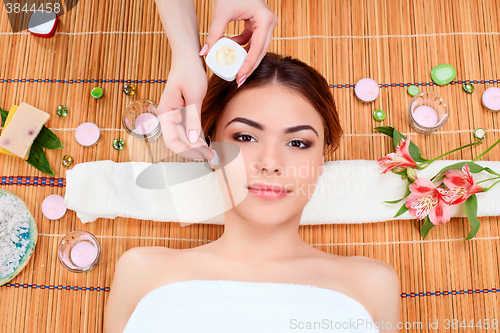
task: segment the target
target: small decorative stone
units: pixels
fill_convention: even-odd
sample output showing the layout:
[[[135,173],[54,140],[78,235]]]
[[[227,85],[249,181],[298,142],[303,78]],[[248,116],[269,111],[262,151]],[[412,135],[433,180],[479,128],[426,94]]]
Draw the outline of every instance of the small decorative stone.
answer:
[[[386,113],[382,110],[378,109],[373,114],[373,118],[378,121],[383,121],[386,117]]]
[[[125,143],[123,139],[119,138],[120,139],[115,139],[113,142],[113,147],[114,149],[119,151],[123,150]]]
[[[92,97],[93,97],[97,99],[102,97],[103,95],[103,89],[99,87],[96,87],[92,89],[91,93]]]
[[[464,83],[462,87],[463,87],[463,90],[467,93],[472,94],[474,91],[474,85],[473,87],[472,83],[467,82],[465,83]]]
[[[456,76],[456,70],[452,65],[448,64],[440,64],[442,65],[435,66],[431,71],[431,77],[434,82],[439,85],[445,85],[451,82]]]
[[[474,131],[474,137],[479,140],[483,140],[484,139],[486,135],[486,131],[482,128],[479,128]]]
[[[68,108],[66,106],[62,105],[60,105],[59,107],[58,105],[57,111],[57,115],[61,117],[66,117],[68,113]]]
[[[407,90],[408,94],[411,94],[409,95],[413,96],[417,95],[420,91],[418,87],[414,85],[410,85]]]
[[[62,164],[63,166],[68,167],[72,165],[73,163],[73,158],[71,156],[67,155],[62,158]]]
[[[123,88],[123,92],[127,95],[133,96],[135,94],[135,90],[136,90],[135,86],[131,84],[125,84]]]

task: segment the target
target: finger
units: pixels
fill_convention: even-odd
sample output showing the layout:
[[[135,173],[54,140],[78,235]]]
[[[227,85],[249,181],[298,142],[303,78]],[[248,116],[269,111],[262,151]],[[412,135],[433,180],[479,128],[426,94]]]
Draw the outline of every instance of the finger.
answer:
[[[181,126],[182,118],[181,110],[179,109],[177,110],[169,111],[158,115],[163,136],[165,144],[167,148],[178,154],[188,148],[190,147],[180,139],[178,132],[178,126]]]
[[[241,67],[237,75],[237,82],[240,81],[242,76],[246,74],[246,78],[257,68],[260,62],[267,52],[272,38],[272,33],[278,22],[277,15],[273,13],[266,18],[256,20],[258,25],[253,30],[253,34],[248,44],[245,48],[248,54],[246,60],[249,64],[250,69],[246,69],[246,63]],[[245,24],[245,29],[252,29],[252,23],[249,19]],[[262,44],[262,40],[264,40],[264,44]],[[252,46],[252,42],[256,47]],[[251,59],[247,59],[249,55]],[[258,34],[254,33],[258,31]],[[253,50],[257,47],[257,50]]]
[[[209,46],[205,54],[208,54],[212,47],[223,35],[226,28],[228,24],[231,20],[231,18],[218,14],[214,13],[213,19],[207,37],[206,42]]]
[[[185,135],[188,139],[190,143],[196,143],[200,134],[201,124],[200,115],[200,111],[198,111],[198,106],[195,104],[190,104],[186,105],[185,114],[186,120],[185,124],[186,128],[185,127],[186,132]]]
[[[185,130],[184,125],[177,125],[177,132],[178,140],[175,141],[176,146],[181,149],[178,154],[186,158],[195,159],[209,159],[208,147],[205,141],[200,137],[198,139],[194,144],[189,142],[184,136]]]
[[[272,37],[272,33],[270,33],[267,38],[266,42],[266,46],[264,50],[252,68],[247,76],[249,76],[259,65],[262,60],[265,56],[267,52],[268,46],[270,43]],[[250,47],[248,48],[251,48],[251,40],[250,43]]]
[[[237,80],[238,84],[243,75],[249,76],[255,65],[260,58],[260,56],[264,53],[265,49],[265,45],[267,38],[267,31],[260,27],[256,27],[252,33],[251,42],[247,56],[242,66],[238,72],[237,76]]]
[[[240,35],[230,38],[237,43],[241,45],[247,44],[252,35],[252,31],[248,30],[244,30]]]

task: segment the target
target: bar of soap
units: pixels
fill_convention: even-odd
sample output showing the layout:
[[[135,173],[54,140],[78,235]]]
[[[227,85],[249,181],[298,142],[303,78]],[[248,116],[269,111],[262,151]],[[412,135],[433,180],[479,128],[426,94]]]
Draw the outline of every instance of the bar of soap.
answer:
[[[50,116],[49,114],[30,105],[24,102],[19,105],[17,110],[11,119],[7,127],[3,131],[0,137],[0,146],[10,152],[26,160],[29,156],[29,151],[33,142]]]
[[[12,105],[9,111],[3,127],[5,129],[9,123],[16,111],[17,111],[18,107],[17,105]],[[0,147],[0,153],[16,157],[18,157],[18,156]]]

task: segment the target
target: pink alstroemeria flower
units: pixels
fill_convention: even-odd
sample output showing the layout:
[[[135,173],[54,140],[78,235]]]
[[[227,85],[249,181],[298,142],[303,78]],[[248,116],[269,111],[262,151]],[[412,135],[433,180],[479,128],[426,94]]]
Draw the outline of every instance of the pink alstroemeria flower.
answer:
[[[381,173],[383,174],[391,170],[396,167],[409,167],[413,168],[417,167],[417,163],[413,159],[409,152],[410,138],[409,136],[406,140],[402,139],[400,141],[396,148],[396,153],[391,153],[384,157],[378,160],[377,163],[382,166],[384,165],[389,166]]]
[[[431,222],[435,225],[444,224],[448,222],[451,218],[448,205],[443,201],[442,196],[437,187],[430,181],[424,178],[417,178],[414,183],[410,184],[409,187],[411,194],[406,198],[405,205],[409,210],[410,214],[417,217],[418,220],[422,220],[428,215]]]
[[[472,195],[484,191],[484,189],[475,183],[473,176],[468,165],[465,163],[461,170],[454,169],[446,171],[445,176],[443,182],[448,188],[448,190],[443,189],[439,189],[439,191],[443,196],[443,200],[449,205],[454,205],[459,204],[464,202]]]

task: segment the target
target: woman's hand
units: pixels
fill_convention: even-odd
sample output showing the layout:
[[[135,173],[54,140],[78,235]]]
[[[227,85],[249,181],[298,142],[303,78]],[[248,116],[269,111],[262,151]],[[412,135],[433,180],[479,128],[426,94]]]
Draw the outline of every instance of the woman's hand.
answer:
[[[278,17],[267,5],[263,0],[215,0],[215,5],[212,24],[210,28],[206,42],[207,46],[202,49],[201,55],[207,54],[213,45],[222,37],[229,22],[244,20],[245,22],[244,31],[238,36],[230,38],[241,45],[248,43],[245,49],[248,53],[244,63],[238,72],[236,82],[240,85],[245,81],[246,77],[251,75],[267,52],[272,37],[272,33],[278,22]]]
[[[211,159],[209,150],[205,141],[200,137],[201,127],[201,106],[207,91],[207,79],[204,65],[201,59],[196,54],[192,56],[185,55],[181,58],[174,58],[168,77],[164,91],[161,97],[157,112],[160,122],[164,140],[167,147],[174,152],[186,158],[195,159]],[[183,117],[186,121],[183,125]]]

